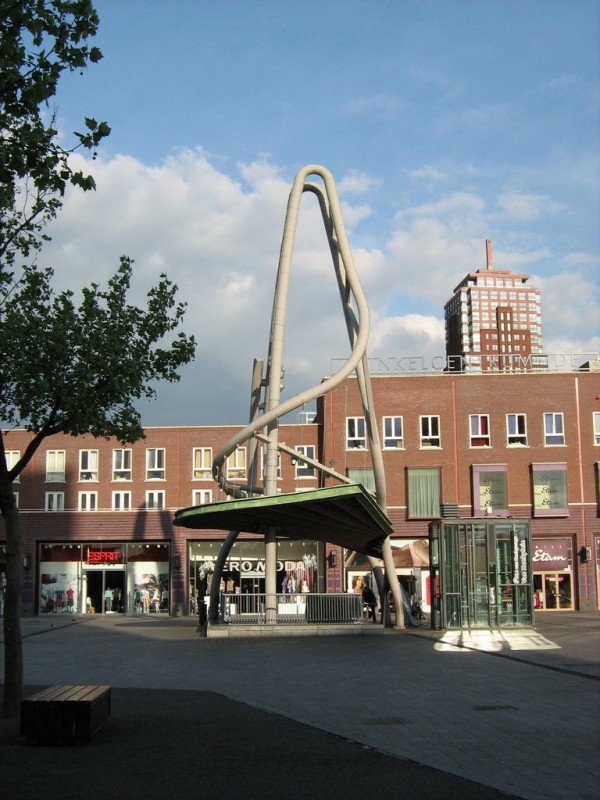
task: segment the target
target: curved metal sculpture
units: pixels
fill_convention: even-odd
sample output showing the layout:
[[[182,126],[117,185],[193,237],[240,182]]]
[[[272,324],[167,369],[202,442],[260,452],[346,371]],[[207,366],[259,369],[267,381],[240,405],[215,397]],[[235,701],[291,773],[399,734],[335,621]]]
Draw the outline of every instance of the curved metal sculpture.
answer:
[[[376,500],[381,510],[386,511],[386,489],[381,446],[375,421],[368,363],[366,351],[369,334],[369,310],[357,273],[348,242],[333,175],[321,165],[307,165],[297,173],[289,197],[280,254],[272,314],[266,372],[262,378],[263,363],[256,360],[254,366],[250,422],[224,445],[213,461],[213,476],[221,488],[230,496],[240,497],[262,492],[266,495],[276,495],[279,444],[278,439],[278,419],[337,387],[356,370],[374,470]],[[280,398],[285,323],[292,256],[301,198],[304,192],[314,193],[317,197],[325,226],[343,308],[351,349],[350,356],[336,373],[324,381],[282,402]],[[228,481],[223,474],[223,465],[236,448],[246,441],[251,441],[249,483],[244,485]],[[267,530],[265,537],[265,587],[267,599],[267,621],[270,610],[274,613],[276,590],[276,532]],[[386,574],[396,607],[396,627],[404,627],[403,608],[388,536],[383,544],[383,555]],[[267,443],[264,464],[264,487],[256,486],[253,467],[256,442],[258,436]],[[211,616],[216,615],[220,574],[216,574],[211,585]],[[221,568],[236,536],[236,532],[231,532],[218,559]],[[306,180],[312,175],[321,177],[322,185]],[[369,557],[375,571],[378,566],[376,559]],[[268,597],[272,598],[273,608],[269,610]],[[264,387],[264,404],[259,398]],[[324,465],[319,465],[322,470],[332,474]],[[381,593],[384,581],[378,580]],[[341,476],[336,474],[337,479],[348,480]],[[259,433],[266,430],[266,437]]]

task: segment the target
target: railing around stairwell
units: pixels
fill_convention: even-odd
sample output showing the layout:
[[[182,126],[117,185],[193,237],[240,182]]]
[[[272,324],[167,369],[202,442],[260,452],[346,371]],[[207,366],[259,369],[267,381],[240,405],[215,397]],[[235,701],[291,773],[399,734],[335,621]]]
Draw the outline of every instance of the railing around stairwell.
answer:
[[[327,594],[309,593],[268,595],[264,594],[222,594],[220,620],[226,624],[241,625],[283,624],[287,625],[318,624],[352,624],[364,622],[368,619],[361,596],[357,594]]]

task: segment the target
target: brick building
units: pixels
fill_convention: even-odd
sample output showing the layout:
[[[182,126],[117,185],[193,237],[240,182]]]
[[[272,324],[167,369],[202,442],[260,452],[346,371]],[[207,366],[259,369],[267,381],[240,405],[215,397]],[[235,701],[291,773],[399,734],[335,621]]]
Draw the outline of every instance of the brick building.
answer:
[[[541,297],[539,289],[528,284],[529,275],[513,273],[509,270],[493,269],[492,242],[486,240],[486,268],[467,274],[454,290],[452,296],[445,306],[446,351],[449,369],[455,371],[519,371],[544,368],[546,361],[543,351]]]
[[[532,578],[539,608],[570,610],[600,608],[598,572],[600,548],[599,486],[600,422],[600,373],[585,371],[573,372],[400,375],[373,376],[373,393],[386,473],[388,514],[394,525],[393,543],[398,575],[412,582],[427,607],[431,599],[427,543],[430,525],[434,520],[473,519],[498,526],[512,520],[529,520],[532,539]],[[55,436],[47,440],[15,484],[22,517],[27,568],[23,599],[25,614],[63,610],[104,612],[159,610],[185,614],[195,612],[198,567],[215,558],[225,531],[193,531],[172,526],[175,510],[225,498],[212,479],[211,464],[216,451],[240,428],[233,426],[147,428],[146,439],[126,448],[112,440]],[[366,486],[372,483],[372,471],[365,427],[355,379],[351,378],[319,401],[315,421],[280,425],[280,441]],[[308,528],[306,542],[279,542],[279,583],[293,572],[295,580],[306,579],[313,591],[345,591],[356,574],[368,573],[369,565],[338,550],[338,559],[327,559],[331,547],[311,540]],[[230,586],[245,592],[264,592],[264,554],[261,540],[246,534],[235,545],[224,577]],[[282,453],[278,490],[289,493],[332,483],[314,469]],[[227,476],[242,481],[247,478],[247,452],[243,446],[227,461]],[[8,459],[16,459],[30,438],[26,432],[15,429],[4,436]],[[147,609],[135,594],[141,585],[148,589]]]

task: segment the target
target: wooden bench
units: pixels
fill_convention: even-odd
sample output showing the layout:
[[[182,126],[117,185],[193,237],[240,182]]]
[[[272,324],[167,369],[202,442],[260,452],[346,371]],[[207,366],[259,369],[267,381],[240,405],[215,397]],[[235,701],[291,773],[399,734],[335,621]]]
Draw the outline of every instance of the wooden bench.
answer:
[[[50,687],[23,700],[21,704],[20,733],[31,742],[42,743],[86,743],[104,724],[110,716],[111,706],[111,688],[107,685],[91,685],[85,686],[59,685]]]

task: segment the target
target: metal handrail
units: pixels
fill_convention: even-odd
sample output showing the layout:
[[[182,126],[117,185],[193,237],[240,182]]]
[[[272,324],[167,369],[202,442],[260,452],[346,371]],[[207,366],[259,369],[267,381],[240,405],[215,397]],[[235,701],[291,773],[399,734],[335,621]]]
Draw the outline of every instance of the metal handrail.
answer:
[[[222,593],[220,599],[220,608],[219,619],[221,623],[236,625],[290,624],[295,625],[318,624],[330,624],[347,625],[365,622],[368,618],[361,595],[349,593],[279,593],[272,595],[264,593],[248,594],[236,594]]]

